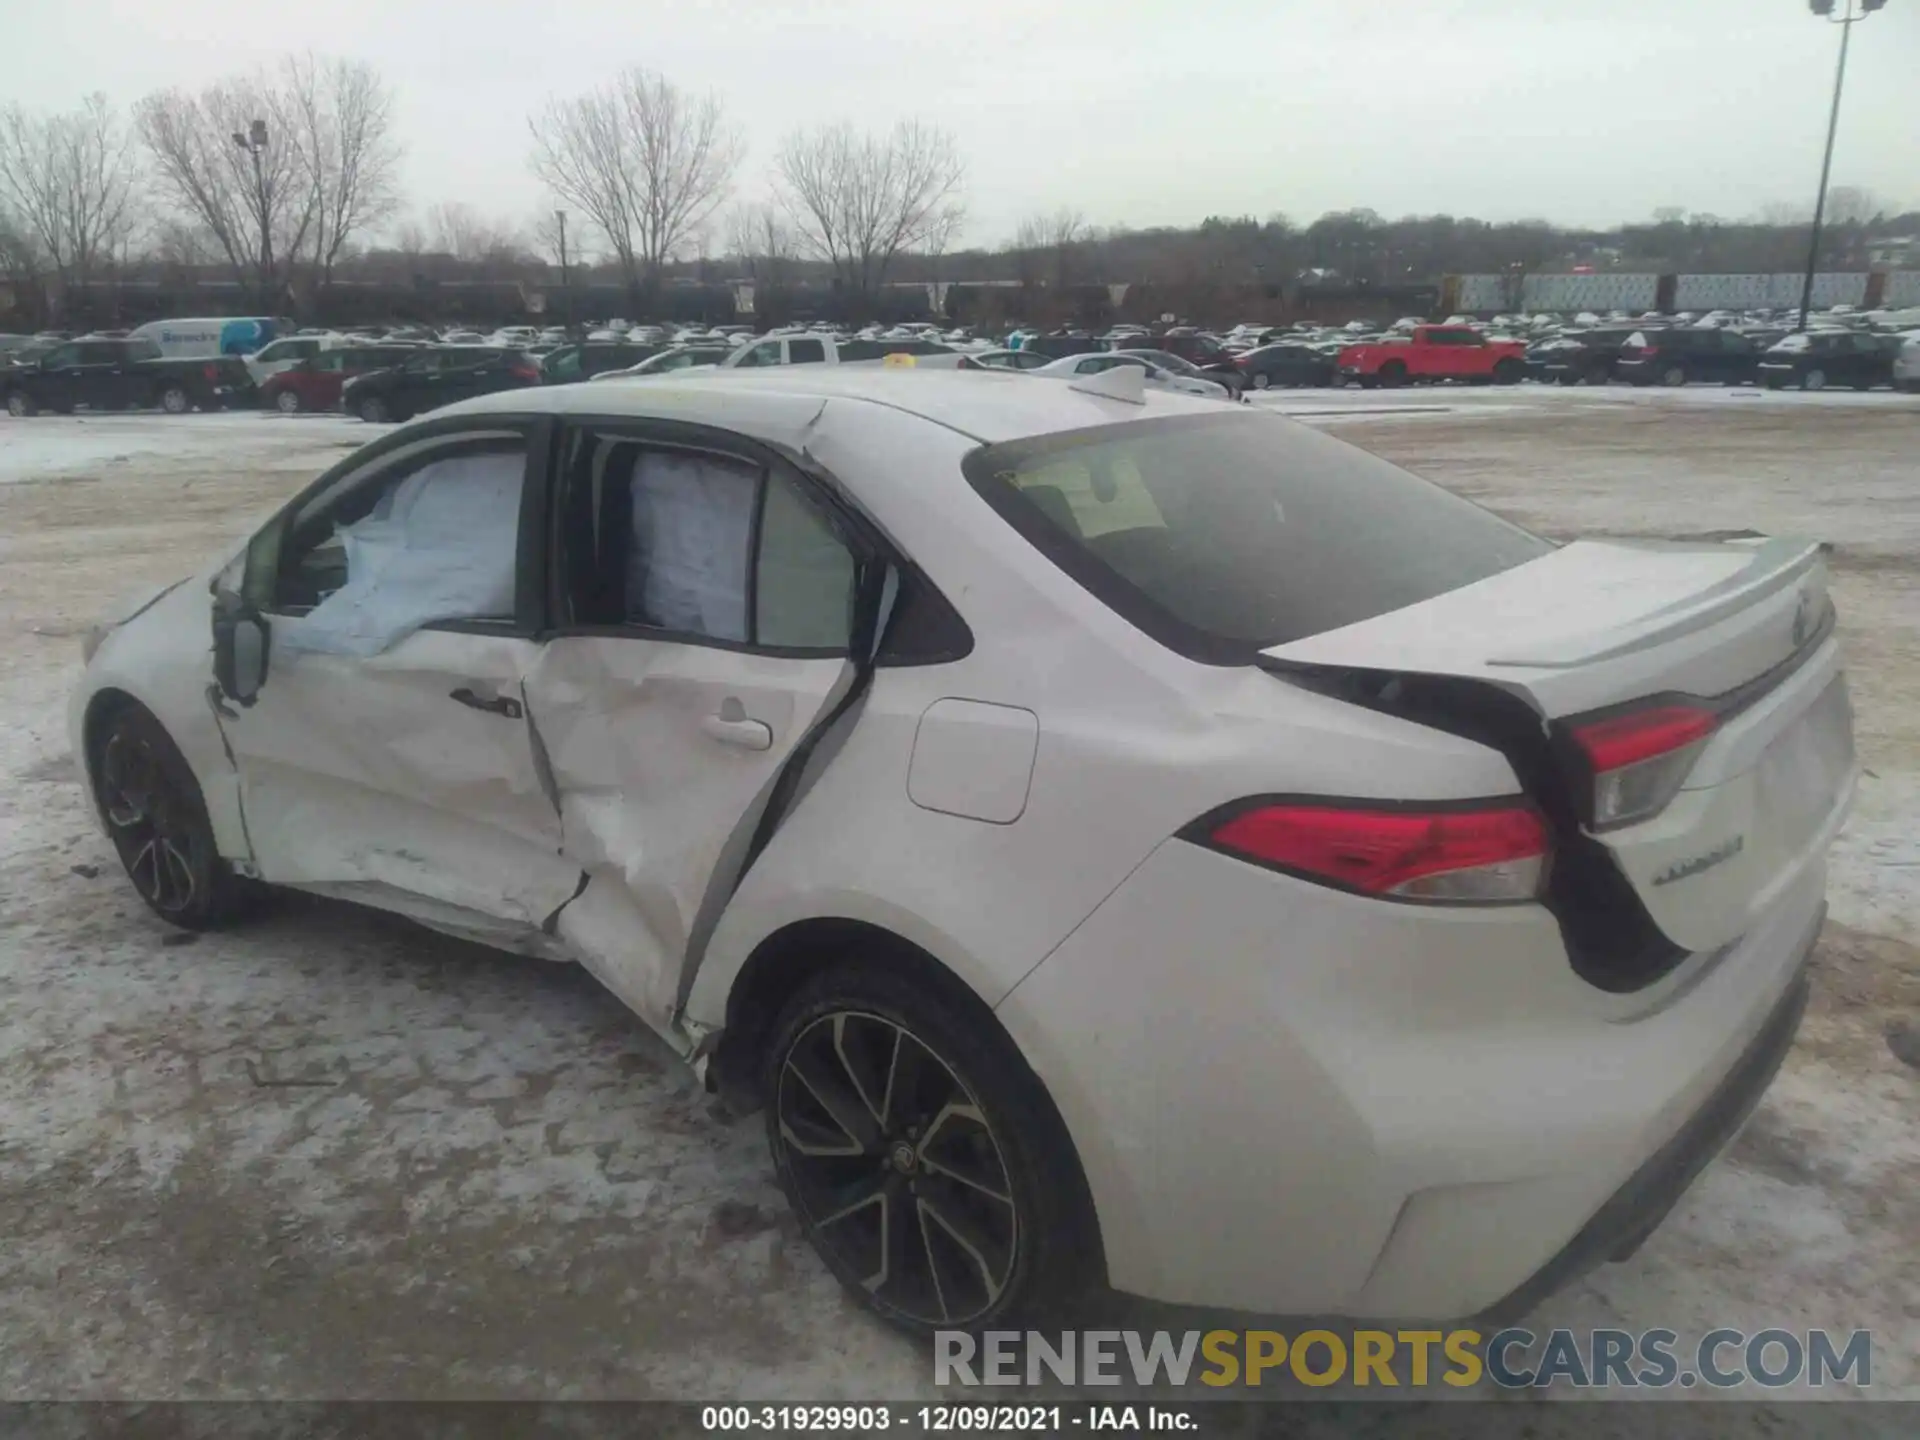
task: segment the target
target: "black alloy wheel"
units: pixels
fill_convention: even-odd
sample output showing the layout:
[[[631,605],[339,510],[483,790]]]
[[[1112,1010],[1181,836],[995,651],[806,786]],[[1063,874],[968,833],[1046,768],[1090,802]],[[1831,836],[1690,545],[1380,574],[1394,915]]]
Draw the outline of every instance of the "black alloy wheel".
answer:
[[[1103,1276],[1097,1219],[1072,1140],[1044,1087],[989,1010],[959,984],[890,956],[884,961],[849,959],[811,978],[783,1007],[762,1056],[760,1087],[775,1170],[811,1244],[850,1295],[887,1322],[923,1338],[936,1330],[1036,1322],[1066,1304]]]
[[[98,803],[111,841],[138,894],[157,915],[182,928],[198,930],[218,925],[238,912],[251,890],[220,856],[199,788],[190,767],[159,723],[145,710],[130,706],[114,716],[98,743],[93,768]]]
[[[1021,1229],[1007,1161],[976,1097],[945,1059],[903,1026],[878,1014],[838,1010],[815,1019],[795,1037],[782,1058],[777,1095],[777,1125],[787,1173],[803,1216],[835,1269],[864,1288],[878,1307],[924,1325],[963,1326],[991,1311],[1007,1289],[1019,1252]]]

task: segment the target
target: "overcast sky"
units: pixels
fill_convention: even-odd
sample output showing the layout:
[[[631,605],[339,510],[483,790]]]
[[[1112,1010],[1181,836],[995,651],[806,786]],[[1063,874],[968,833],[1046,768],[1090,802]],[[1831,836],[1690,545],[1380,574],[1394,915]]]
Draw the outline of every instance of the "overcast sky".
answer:
[[[758,196],[779,138],[793,127],[844,118],[878,128],[912,114],[952,129],[969,164],[967,245],[1005,241],[1023,215],[1068,204],[1101,225],[1191,224],[1208,214],[1286,214],[1300,223],[1339,207],[1607,225],[1672,205],[1737,218],[1771,201],[1811,204],[1840,32],[1810,15],[1804,0],[912,0],[331,0],[309,5],[242,0],[0,0],[0,99],[63,107],[98,89],[123,103],[165,86],[197,86],[302,48],[371,61],[397,90],[407,192],[418,206],[462,200],[493,216],[525,223],[543,200],[526,167],[526,114],[551,94],[583,90],[636,63],[689,87],[719,91],[751,145],[738,190]],[[1920,0],[1896,0],[1856,29],[1833,179],[1920,206]]]

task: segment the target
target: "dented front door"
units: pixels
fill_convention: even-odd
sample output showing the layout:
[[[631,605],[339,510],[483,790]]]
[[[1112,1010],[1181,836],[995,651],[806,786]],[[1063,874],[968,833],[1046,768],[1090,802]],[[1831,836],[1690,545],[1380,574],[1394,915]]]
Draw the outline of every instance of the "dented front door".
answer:
[[[265,880],[348,896],[509,947],[542,949],[552,916],[579,888],[580,872],[561,857],[559,813],[529,726],[523,682],[539,653],[537,608],[529,600],[539,568],[520,541],[529,524],[544,527],[544,491],[530,457],[546,453],[540,422],[483,417],[433,426],[375,447],[319,481],[249,544],[238,586],[268,627],[265,674],[256,694],[230,694],[219,720],[242,784],[243,811],[256,867]]]
[[[526,717],[522,681],[540,650],[535,641],[509,636],[423,628],[373,657],[277,651],[255,704],[221,720],[242,779],[248,834],[263,879],[345,895],[451,924],[504,940],[539,930],[579,887],[580,869],[561,857],[559,814],[543,780]]]

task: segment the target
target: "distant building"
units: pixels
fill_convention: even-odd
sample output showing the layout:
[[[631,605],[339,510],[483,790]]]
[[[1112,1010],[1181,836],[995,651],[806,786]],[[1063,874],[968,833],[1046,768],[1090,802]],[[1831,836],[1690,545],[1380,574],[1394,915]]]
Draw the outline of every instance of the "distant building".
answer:
[[[1868,263],[1875,268],[1900,269],[1920,266],[1920,236],[1883,237],[1870,240],[1868,244]]]

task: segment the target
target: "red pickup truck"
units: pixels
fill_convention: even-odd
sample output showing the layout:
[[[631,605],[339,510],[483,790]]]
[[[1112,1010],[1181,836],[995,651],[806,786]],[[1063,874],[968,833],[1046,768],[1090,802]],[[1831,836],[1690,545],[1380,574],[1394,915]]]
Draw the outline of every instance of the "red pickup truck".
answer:
[[[1457,379],[1477,383],[1517,384],[1525,375],[1525,341],[1489,339],[1474,330],[1458,326],[1419,326],[1403,339],[1349,345],[1340,350],[1337,361],[1338,382],[1356,381],[1364,387],[1402,385],[1415,382]]]

